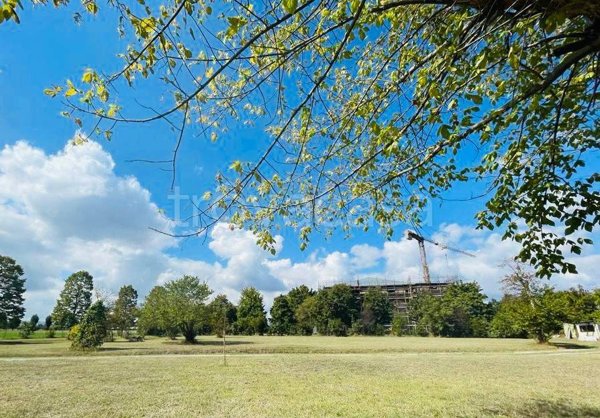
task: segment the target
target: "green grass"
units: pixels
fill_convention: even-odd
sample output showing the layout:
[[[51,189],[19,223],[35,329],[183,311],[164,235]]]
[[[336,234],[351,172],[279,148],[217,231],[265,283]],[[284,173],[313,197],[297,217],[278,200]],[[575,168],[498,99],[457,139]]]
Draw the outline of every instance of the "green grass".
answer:
[[[441,352],[492,352],[552,350],[553,347],[537,344],[531,340],[509,339],[466,339],[403,337],[349,337],[345,338],[316,336],[307,337],[279,336],[250,337],[244,336],[232,336],[227,339],[226,353],[236,354],[305,354],[418,353]],[[181,339],[173,341],[164,338],[150,337],[143,342],[118,341],[104,344],[98,351],[83,354],[87,356],[106,356],[174,354],[222,354],[222,340],[215,337],[198,337],[198,344],[191,345],[183,344]],[[69,349],[71,343],[64,339],[48,339],[44,340],[24,340],[0,342],[0,358],[13,357],[59,357],[83,355]]]
[[[220,352],[219,340],[213,337],[202,337],[199,344],[190,346],[161,339],[151,339],[141,343],[116,342],[105,344],[104,349],[90,355],[78,356],[68,350],[68,342],[59,340],[35,340],[0,343],[0,416],[245,416],[460,416],[464,417],[505,416],[537,417],[541,416],[600,417],[600,351],[597,344],[585,349],[567,349],[541,345],[525,340],[364,337],[335,338],[325,337],[232,337],[225,367]]]
[[[19,333],[19,330],[15,329],[0,329],[0,340],[17,340],[22,338]],[[37,330],[30,335],[29,339],[47,339],[47,330]],[[66,337],[67,331],[55,331],[55,338],[62,338]]]

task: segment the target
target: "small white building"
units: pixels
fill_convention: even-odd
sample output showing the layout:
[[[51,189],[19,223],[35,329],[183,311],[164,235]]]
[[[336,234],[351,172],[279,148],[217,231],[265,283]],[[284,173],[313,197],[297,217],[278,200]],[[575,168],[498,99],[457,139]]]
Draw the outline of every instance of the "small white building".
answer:
[[[577,339],[578,341],[582,341],[595,342],[600,341],[600,324],[589,322],[582,323],[572,324],[564,323],[563,326],[564,334],[567,339]]]

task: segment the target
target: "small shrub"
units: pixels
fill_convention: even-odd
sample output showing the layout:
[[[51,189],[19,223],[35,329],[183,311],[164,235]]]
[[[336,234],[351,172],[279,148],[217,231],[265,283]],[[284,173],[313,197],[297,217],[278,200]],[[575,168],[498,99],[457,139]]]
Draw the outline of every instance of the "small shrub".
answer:
[[[354,335],[361,335],[363,332],[363,322],[360,320],[356,320],[358,321],[354,321],[351,326],[351,334]]]
[[[407,326],[407,322],[405,317],[400,315],[395,315],[392,321],[392,330],[391,328],[392,335],[399,336],[400,336],[404,335],[406,326]]]
[[[72,348],[82,350],[96,349],[102,345],[107,335],[107,322],[106,309],[102,301],[98,301],[91,305],[83,316],[79,325],[79,329],[72,342]]]
[[[71,327],[67,336],[67,339],[70,341],[74,341],[80,329],[79,325],[75,325]]]
[[[380,324],[375,324],[372,328],[372,334],[377,336],[381,336],[385,335],[385,329],[384,325]]]
[[[49,328],[46,330],[45,337],[48,338],[55,338],[55,330],[53,328]]]
[[[347,336],[347,327],[340,319],[336,318],[337,319],[332,319],[328,321],[327,333],[328,335],[341,336]]]
[[[28,339],[34,331],[34,326],[29,322],[22,322],[19,327],[18,329],[19,333],[19,336],[24,339]]]

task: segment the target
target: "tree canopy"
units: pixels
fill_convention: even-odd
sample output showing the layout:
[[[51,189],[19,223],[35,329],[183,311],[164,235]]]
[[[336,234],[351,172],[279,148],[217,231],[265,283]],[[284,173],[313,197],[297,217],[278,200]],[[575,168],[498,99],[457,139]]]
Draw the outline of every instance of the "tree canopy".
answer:
[[[281,335],[292,334],[295,321],[294,316],[294,310],[290,307],[289,298],[285,295],[279,295],[274,299],[273,304],[270,310],[270,332],[276,334]]]
[[[225,294],[219,294],[208,305],[208,309],[210,316],[211,327],[213,331],[216,334],[221,337],[227,333],[233,333],[233,326],[237,319],[237,307],[231,302],[230,302]]]
[[[101,300],[98,300],[87,309],[81,319],[78,325],[76,334],[74,336],[72,343],[72,348],[81,350],[94,349],[100,347],[103,343],[108,331],[107,325],[108,321],[106,308]]]
[[[130,285],[120,287],[116,302],[112,311],[112,322],[121,333],[128,330],[133,327],[134,327],[137,315],[137,301],[138,295],[136,290]]]
[[[64,329],[68,329],[74,325],[79,323],[85,312],[90,307],[93,288],[93,276],[85,271],[79,271],[69,276],[66,280],[52,313],[52,321],[55,327]]]
[[[174,337],[178,331],[182,333],[186,342],[193,343],[202,326],[209,323],[209,314],[205,302],[212,292],[206,283],[200,282],[198,277],[185,275],[181,278],[167,282],[164,286],[155,286],[147,297],[140,315],[140,321],[144,329],[156,328],[164,330],[169,336]]]
[[[116,9],[120,34],[129,42],[121,70],[107,75],[103,69],[85,69],[80,80],[47,88],[46,95],[63,97],[67,105],[64,114],[92,134],[111,138],[117,124],[167,121],[176,131],[174,156],[165,162],[175,170],[178,149],[189,127],[217,142],[221,134],[238,126],[255,125],[266,129],[270,137],[254,160],[233,160],[227,172],[216,173],[215,189],[205,191],[206,203],[199,211],[200,233],[223,218],[257,232],[261,246],[273,249],[272,225],[280,221],[298,229],[304,249],[312,231],[376,227],[390,237],[397,222],[420,224],[420,211],[431,198],[443,198],[456,182],[478,181],[486,208],[475,216],[480,228],[502,228],[504,237],[522,243],[519,258],[534,265],[539,276],[577,271],[565,258],[564,249],[577,254],[592,241],[580,233],[594,230],[600,221],[599,173],[585,166],[599,145],[597,90],[599,85],[600,7],[597,1],[565,0],[554,1],[454,0],[305,0],[199,1],[177,0],[154,3],[139,0],[135,5],[109,1],[107,7]],[[129,85],[137,91],[154,79],[164,82],[164,94],[152,102],[126,108],[121,98]],[[17,19],[15,0],[3,0],[3,19]],[[94,0],[83,3],[88,13],[102,13]]]
[[[25,311],[23,305],[24,299],[23,295],[25,291],[24,285],[26,280],[23,278],[24,272],[21,266],[17,264],[15,260],[9,257],[0,255],[0,328],[16,328],[19,324],[24,315]]]
[[[392,312],[393,308],[388,296],[387,292],[378,288],[372,287],[362,296],[361,321],[362,333],[369,334],[383,334],[384,330],[383,325],[387,325],[391,323],[392,319]]]
[[[496,302],[485,303],[487,296],[483,294],[479,285],[474,282],[470,283],[456,282],[448,286],[441,297],[437,297],[429,293],[423,292],[410,301],[408,308],[409,318],[415,326],[415,332],[420,335],[429,335],[455,337],[481,337],[488,336],[489,322],[494,316],[496,308]]]
[[[256,334],[261,334],[265,333],[268,327],[262,294],[258,290],[253,287],[248,287],[242,290],[238,306],[236,328],[240,333],[249,335]]]

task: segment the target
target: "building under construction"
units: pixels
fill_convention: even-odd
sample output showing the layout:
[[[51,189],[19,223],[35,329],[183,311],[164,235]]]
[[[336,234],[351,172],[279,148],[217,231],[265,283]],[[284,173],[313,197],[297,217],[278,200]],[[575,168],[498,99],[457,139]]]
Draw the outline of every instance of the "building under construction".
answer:
[[[408,317],[408,311],[410,300],[420,294],[426,293],[436,297],[441,297],[448,286],[453,280],[449,278],[443,281],[432,281],[427,262],[425,247],[424,243],[426,242],[444,249],[472,257],[474,257],[474,255],[459,249],[450,247],[446,245],[425,237],[411,230],[406,230],[405,235],[406,239],[416,241],[418,245],[421,264],[422,280],[416,283],[411,283],[410,281],[398,283],[393,281],[365,279],[362,285],[358,279],[355,284],[346,283],[351,287],[354,294],[359,300],[370,288],[376,288],[387,293],[389,299],[393,305],[394,313]],[[332,287],[330,285],[325,285],[324,288]]]
[[[376,288],[387,293],[389,299],[393,306],[394,312],[404,316],[408,316],[408,307],[410,300],[419,294],[424,293],[430,294],[437,297],[441,297],[445,290],[452,280],[434,282],[430,281],[429,283],[421,282],[416,283],[406,282],[397,283],[392,281],[365,279],[362,284],[359,279],[355,284],[349,283],[344,283],[351,287],[356,297],[362,299],[363,296],[369,289]],[[322,287],[326,289],[332,286],[333,282]]]

